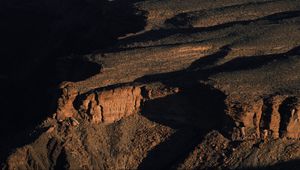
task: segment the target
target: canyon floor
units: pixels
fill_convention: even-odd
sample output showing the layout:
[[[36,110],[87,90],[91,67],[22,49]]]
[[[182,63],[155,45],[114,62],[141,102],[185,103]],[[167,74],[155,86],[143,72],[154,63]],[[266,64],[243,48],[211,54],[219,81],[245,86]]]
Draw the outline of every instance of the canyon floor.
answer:
[[[300,169],[300,0],[122,0],[107,1],[95,0],[31,0],[27,1],[15,0],[4,0],[0,2],[1,35],[0,92],[1,113],[0,122],[0,160],[2,169],[152,169]]]

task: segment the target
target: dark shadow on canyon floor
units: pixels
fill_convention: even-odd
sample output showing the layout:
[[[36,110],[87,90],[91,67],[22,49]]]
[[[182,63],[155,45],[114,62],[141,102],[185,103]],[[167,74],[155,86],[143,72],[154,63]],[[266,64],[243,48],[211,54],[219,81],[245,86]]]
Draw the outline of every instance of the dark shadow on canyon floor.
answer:
[[[290,161],[289,161],[277,163],[271,166],[262,167],[252,168],[243,168],[239,170],[287,170],[285,169],[292,170],[298,170],[300,167],[300,160],[292,160]]]
[[[43,1],[32,1],[30,5],[16,1],[7,0],[0,3],[1,20],[4,24],[0,29],[1,40],[4,45],[0,52],[2,59],[0,66],[1,93],[0,100],[2,110],[0,117],[1,136],[7,136],[1,140],[0,151],[0,162],[10,149],[30,142],[36,135],[26,136],[27,133],[21,137],[23,141],[15,141],[21,138],[13,136],[33,127],[50,112],[58,95],[57,86],[61,81],[79,81],[100,72],[100,66],[83,60],[77,56],[98,50],[102,50],[116,43],[119,36],[139,31],[145,26],[145,15],[143,11],[137,11],[131,6],[134,1],[106,2],[102,1],[66,0],[63,5],[58,1],[52,1],[47,4]],[[199,81],[207,79],[209,76],[223,72],[231,72],[241,70],[257,68],[275,60],[284,59],[288,56],[300,53],[300,46],[286,53],[260,56],[243,56],[232,60],[222,65],[214,66],[217,61],[225,57],[230,50],[229,46],[221,49],[217,53],[200,59],[191,64],[186,70],[155,75],[148,75],[135,80],[139,82],[146,82],[159,81],[167,85],[181,88],[183,92],[147,102],[143,106],[143,115],[153,121],[178,129],[176,133],[153,149],[140,165],[139,169],[163,169],[178,165],[196,145],[200,143],[204,135],[212,129],[220,129],[227,119],[224,114],[225,105],[224,101],[226,97],[223,93],[203,85]],[[246,25],[255,20],[234,22],[206,28],[186,29],[175,29],[151,31],[123,41],[126,42],[142,40],[155,40],[178,33],[188,33],[210,31],[227,28],[237,24]],[[281,19],[296,17],[300,15],[298,10],[286,13],[280,13],[257,19],[275,23]],[[297,162],[292,161],[274,165],[274,168],[281,167],[300,166]]]
[[[268,64],[268,63],[280,60],[286,60],[291,57],[300,53],[300,47],[296,47],[285,53],[260,56],[245,56],[234,59],[221,65],[214,66],[215,63],[226,56],[230,50],[230,47],[223,47],[216,53],[202,58],[192,63],[190,67],[185,70],[167,73],[146,76],[136,79],[136,82],[148,83],[159,81],[166,85],[173,87],[179,87],[181,92],[161,98],[147,101],[142,105],[142,115],[151,120],[179,130],[166,141],[160,144],[149,152],[148,156],[144,159],[139,168],[142,169],[164,169],[174,167],[184,159],[183,155],[186,155],[192,151],[196,145],[200,143],[204,135],[211,130],[218,130],[225,136],[229,135],[227,129],[230,129],[234,122],[229,119],[225,114],[226,105],[225,104],[226,95],[210,86],[199,83],[202,80],[206,80],[211,76],[219,73],[255,69]],[[182,137],[186,134],[194,135],[193,138],[189,138],[189,135]]]
[[[142,115],[153,121],[176,129],[176,132],[172,136],[149,152],[147,156],[140,165],[138,169],[168,169],[172,167],[175,167],[183,161],[194,149],[201,141],[206,133],[214,129],[221,129],[225,123],[226,118],[224,113],[225,107],[224,101],[226,97],[224,94],[219,91],[204,85],[199,84],[195,84],[192,86],[181,87],[182,92],[157,99],[146,101],[142,107]]]
[[[100,66],[83,60],[78,56],[98,50],[104,49],[112,45],[117,41],[117,37],[138,31],[144,28],[145,24],[145,12],[136,10],[132,5],[134,0],[117,2],[99,1],[73,0],[59,1],[60,0],[48,1],[42,1],[34,0],[25,2],[20,0],[4,0],[0,2],[0,18],[1,22],[0,33],[2,46],[0,50],[1,59],[0,66],[0,101],[1,105],[0,126],[0,133],[2,137],[0,148],[0,161],[2,161],[9,150],[14,147],[23,145],[31,141],[35,137],[29,135],[26,131],[34,127],[55,108],[56,100],[58,96],[57,85],[63,81],[78,81],[83,80],[99,72]],[[15,136],[21,136],[22,140],[16,141],[20,138]],[[20,133],[25,133],[27,134],[16,135]]]
[[[273,23],[275,24],[282,21],[282,20],[294,18],[300,16],[300,10],[295,11],[281,12],[273,14],[259,18],[250,20],[236,21],[224,23],[222,24],[205,27],[199,27],[195,28],[189,27],[175,27],[165,28],[157,30],[152,30],[139,35],[134,36],[127,38],[120,42],[120,44],[124,44],[136,42],[149,41],[155,41],[178,34],[186,34],[203,33],[207,32],[220,30],[225,29],[231,29],[230,27],[238,26],[240,25],[244,25],[246,26],[252,23],[256,22],[260,22],[260,21]],[[166,21],[166,24],[174,22],[174,18],[173,18]],[[176,26],[177,23],[173,23],[172,25]]]

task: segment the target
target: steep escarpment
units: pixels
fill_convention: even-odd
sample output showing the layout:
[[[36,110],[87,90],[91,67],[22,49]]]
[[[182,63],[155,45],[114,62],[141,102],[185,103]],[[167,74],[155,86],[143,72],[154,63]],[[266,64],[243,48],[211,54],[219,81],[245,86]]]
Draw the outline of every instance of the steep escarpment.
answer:
[[[117,0],[111,2],[107,1],[97,7],[98,1],[77,1],[81,4],[87,4],[85,10],[78,5],[67,13],[58,10],[55,14],[65,19],[57,23],[59,27],[66,24],[71,28],[76,28],[73,36],[79,34],[77,42],[62,35],[66,32],[61,32],[57,38],[65,37],[66,41],[58,44],[58,49],[49,49],[54,57],[51,61],[54,71],[48,74],[52,82],[51,87],[56,90],[52,109],[44,110],[45,114],[37,120],[38,124],[35,128],[29,128],[30,136],[17,135],[15,141],[26,138],[30,140],[11,146],[3,159],[3,167],[7,169],[176,169],[261,169],[268,168],[299,169],[300,149],[300,88],[299,68],[300,64],[300,0],[230,0],[222,1],[196,0],[130,1],[122,2]],[[71,17],[76,11],[80,11],[80,19]],[[66,44],[72,51],[61,51]],[[28,110],[25,113],[36,119]],[[44,89],[49,89],[49,84],[45,83]],[[33,100],[25,101],[26,105]],[[32,71],[42,71],[37,68]],[[78,33],[76,29],[82,28]],[[63,9],[68,9],[66,4]]]

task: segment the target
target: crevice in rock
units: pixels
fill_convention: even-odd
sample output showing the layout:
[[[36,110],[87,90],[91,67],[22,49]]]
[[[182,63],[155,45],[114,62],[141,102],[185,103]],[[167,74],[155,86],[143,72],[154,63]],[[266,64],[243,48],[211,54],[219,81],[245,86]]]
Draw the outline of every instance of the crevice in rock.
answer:
[[[56,161],[56,163],[53,169],[56,170],[64,170],[69,169],[69,164],[67,159],[67,155],[65,149],[62,149],[62,151],[59,155]]]
[[[292,116],[293,112],[295,112],[295,105],[297,104],[298,100],[296,97],[288,97],[288,98],[284,100],[280,106],[279,110],[281,117],[280,125],[279,129],[279,133],[281,137],[283,137],[287,135],[286,133],[288,133],[287,131],[288,125]]]
[[[273,109],[272,111],[272,106],[273,104],[269,97],[268,99],[264,99],[264,100],[263,104],[264,103],[260,122],[260,130],[263,131],[265,129],[270,129],[270,125]]]

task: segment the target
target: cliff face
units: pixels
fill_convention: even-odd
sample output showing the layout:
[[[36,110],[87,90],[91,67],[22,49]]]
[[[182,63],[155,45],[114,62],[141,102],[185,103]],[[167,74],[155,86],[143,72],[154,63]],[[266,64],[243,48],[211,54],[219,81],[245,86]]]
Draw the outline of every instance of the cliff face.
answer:
[[[60,83],[54,106],[31,132],[30,141],[12,148],[11,152],[3,160],[3,167],[9,169],[172,169],[233,169],[292,168],[299,169],[300,149],[300,74],[300,1],[296,0],[230,0],[222,1],[196,0],[130,1],[121,3],[117,0],[112,2],[81,1],[88,4],[89,9],[101,9],[101,20],[94,20],[97,27],[90,26],[88,32],[84,31],[74,47],[80,49],[83,40],[96,36],[96,44],[104,33],[98,34],[100,27],[107,35],[102,41],[110,41],[87,51],[62,54],[50,61],[55,62],[54,72],[50,74],[54,80],[68,80]],[[90,10],[82,11],[83,20],[74,20],[73,24],[87,19],[91,15]]]

